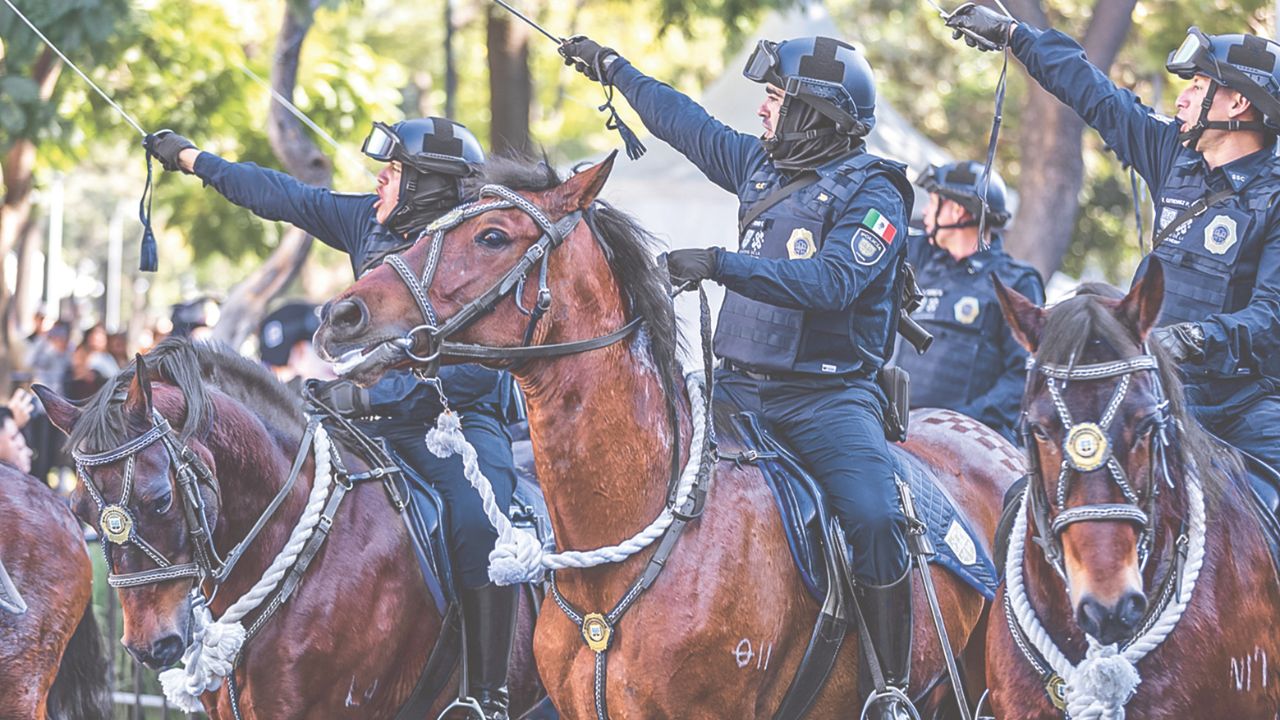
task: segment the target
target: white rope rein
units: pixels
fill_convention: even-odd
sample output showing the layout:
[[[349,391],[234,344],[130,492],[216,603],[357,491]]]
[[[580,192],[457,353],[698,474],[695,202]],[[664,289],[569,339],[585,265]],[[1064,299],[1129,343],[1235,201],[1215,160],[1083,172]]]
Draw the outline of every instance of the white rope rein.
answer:
[[[674,520],[671,507],[679,508],[685,503],[699,474],[701,454],[698,450],[703,444],[707,423],[703,399],[703,378],[697,373],[690,373],[685,380],[691,408],[692,424],[691,453],[680,478],[674,503],[664,508],[651,524],[622,543],[587,551],[548,552],[532,533],[515,528],[497,503],[489,481],[480,469],[475,450],[462,433],[458,416],[452,410],[440,414],[435,427],[426,434],[427,448],[441,459],[456,454],[462,455],[465,477],[480,495],[485,513],[499,537],[490,556],[489,577],[497,585],[507,585],[539,581],[547,569],[586,568],[621,561],[639,552],[661,537]]]
[[[1177,624],[1189,604],[1205,555],[1206,515],[1202,486],[1193,474],[1187,481],[1190,512],[1188,553],[1179,585],[1174,596],[1151,627],[1122,651],[1116,645],[1102,646],[1089,637],[1089,649],[1079,665],[1074,665],[1055,644],[1039,620],[1025,591],[1023,567],[1030,489],[1024,493],[1021,509],[1016,518],[1007,554],[1007,593],[1018,625],[1034,647],[1066,685],[1067,716],[1073,720],[1124,720],[1124,706],[1132,697],[1141,681],[1136,664],[1164,641]]]
[[[315,475],[308,502],[288,541],[257,583],[214,622],[197,585],[193,593],[193,624],[192,643],[187,647],[182,659],[183,667],[166,670],[159,675],[165,696],[171,704],[189,713],[201,710],[200,694],[219,689],[224,678],[233,671],[235,660],[246,638],[246,628],[239,622],[262,603],[277,587],[297,558],[316,528],[333,485],[331,443],[323,425],[318,424],[314,434]]]

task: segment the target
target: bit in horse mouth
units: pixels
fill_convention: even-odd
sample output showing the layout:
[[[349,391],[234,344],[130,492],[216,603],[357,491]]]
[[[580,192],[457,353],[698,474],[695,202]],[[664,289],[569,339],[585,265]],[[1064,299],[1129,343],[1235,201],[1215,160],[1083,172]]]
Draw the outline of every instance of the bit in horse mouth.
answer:
[[[340,377],[345,377],[353,373],[373,360],[378,359],[378,354],[388,350],[399,355],[403,352],[400,344],[396,342],[399,338],[386,338],[371,344],[351,349],[342,353],[329,362],[335,373]],[[389,355],[381,358],[385,362],[393,362],[398,357]]]

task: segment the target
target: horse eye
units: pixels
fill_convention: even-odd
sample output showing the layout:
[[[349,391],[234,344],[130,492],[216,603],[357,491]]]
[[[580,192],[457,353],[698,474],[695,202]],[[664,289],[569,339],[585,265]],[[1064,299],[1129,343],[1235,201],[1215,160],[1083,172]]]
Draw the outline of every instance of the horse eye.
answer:
[[[161,515],[167,512],[172,505],[172,501],[173,497],[171,493],[167,493],[164,495],[157,498],[151,502],[151,509],[156,515]]]
[[[497,229],[488,229],[476,236],[475,241],[480,244],[490,248],[498,249],[507,246],[511,241],[509,237],[502,231]]]

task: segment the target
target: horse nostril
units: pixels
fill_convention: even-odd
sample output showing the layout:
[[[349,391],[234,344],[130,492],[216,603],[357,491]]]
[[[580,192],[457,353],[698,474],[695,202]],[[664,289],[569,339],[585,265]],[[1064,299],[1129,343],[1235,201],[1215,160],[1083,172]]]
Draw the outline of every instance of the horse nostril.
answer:
[[[358,300],[346,299],[332,305],[328,310],[328,320],[333,328],[347,334],[351,334],[361,331],[368,323],[368,314],[365,305]]]
[[[1131,591],[1123,597],[1118,605],[1117,614],[1117,620],[1127,634],[1137,627],[1148,609],[1148,600],[1143,593]]]
[[[178,634],[170,634],[153,643],[150,655],[156,667],[168,667],[177,663],[181,658],[185,649],[183,641]]]
[[[1106,609],[1091,596],[1086,596],[1081,602],[1077,609],[1077,623],[1084,632],[1092,637],[1099,638],[1106,619]]]

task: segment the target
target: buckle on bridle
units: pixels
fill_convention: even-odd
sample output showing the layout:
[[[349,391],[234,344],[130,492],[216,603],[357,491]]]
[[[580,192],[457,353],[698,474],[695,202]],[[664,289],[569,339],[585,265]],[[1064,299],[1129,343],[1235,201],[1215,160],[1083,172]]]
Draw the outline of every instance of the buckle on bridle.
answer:
[[[439,329],[431,324],[421,324],[408,331],[405,336],[397,341],[406,356],[417,362],[424,363],[430,363],[435,361],[439,358],[441,351],[441,344],[438,340]],[[426,348],[432,351],[427,355],[421,355],[415,352],[414,348],[418,346],[421,337],[425,333]]]

